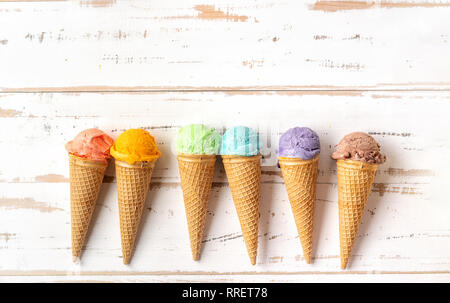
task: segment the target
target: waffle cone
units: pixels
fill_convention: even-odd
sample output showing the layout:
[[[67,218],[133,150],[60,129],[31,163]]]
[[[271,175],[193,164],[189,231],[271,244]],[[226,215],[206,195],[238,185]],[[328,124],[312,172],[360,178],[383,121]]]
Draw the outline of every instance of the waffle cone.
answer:
[[[338,195],[339,205],[339,222],[340,248],[341,268],[345,269],[347,265],[358,230],[367,200],[369,196],[371,188],[377,168],[378,164],[372,164],[359,161],[347,160],[337,160]]]
[[[130,164],[115,159],[119,211],[121,238],[123,261],[124,264],[129,264],[131,259],[139,226],[149,187],[154,165],[156,161],[152,162],[137,162],[134,164]]]
[[[73,155],[69,154],[70,182],[71,219],[72,256],[74,260],[80,257],[82,249],[86,236],[102,183],[107,164],[100,161],[95,161],[77,157]]]
[[[318,162],[319,156],[309,160],[304,160],[297,158],[278,157],[279,162],[292,210],[306,263],[310,264],[312,255],[313,230],[314,208],[316,192],[316,186],[318,170]]]
[[[260,194],[261,164],[260,166],[261,155],[248,157],[234,156],[222,156],[225,169],[236,210],[238,215],[247,251],[252,265],[256,264],[257,249],[258,241],[258,224],[259,218]]]
[[[209,198],[214,172],[216,157],[215,155],[188,155],[185,154],[177,156],[184,201],[192,255],[193,260],[199,260],[202,241]]]

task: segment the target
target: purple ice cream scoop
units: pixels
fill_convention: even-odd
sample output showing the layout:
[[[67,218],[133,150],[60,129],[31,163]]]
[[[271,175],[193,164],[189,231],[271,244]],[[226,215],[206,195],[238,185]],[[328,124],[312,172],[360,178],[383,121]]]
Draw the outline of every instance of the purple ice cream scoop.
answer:
[[[309,128],[305,127],[296,127],[290,129],[283,134],[280,138],[278,156],[283,157],[300,158],[303,160],[308,160],[313,158],[320,153],[320,142],[317,133]]]

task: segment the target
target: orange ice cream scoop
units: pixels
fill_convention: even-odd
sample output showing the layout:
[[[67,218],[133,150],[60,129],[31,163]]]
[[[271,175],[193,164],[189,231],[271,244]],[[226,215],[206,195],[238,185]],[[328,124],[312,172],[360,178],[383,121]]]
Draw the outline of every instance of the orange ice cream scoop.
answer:
[[[117,160],[123,161],[133,165],[136,162],[145,161],[149,161],[149,162],[157,160],[161,155],[160,151],[157,148],[154,137],[148,132],[142,129],[129,129],[121,134],[116,140],[111,148],[111,155]]]
[[[107,162],[107,159],[111,158],[110,149],[114,142],[112,138],[102,131],[95,128],[90,128],[92,129],[87,129],[79,133],[73,140],[66,143],[65,147],[68,152],[73,155],[83,158],[98,161]]]

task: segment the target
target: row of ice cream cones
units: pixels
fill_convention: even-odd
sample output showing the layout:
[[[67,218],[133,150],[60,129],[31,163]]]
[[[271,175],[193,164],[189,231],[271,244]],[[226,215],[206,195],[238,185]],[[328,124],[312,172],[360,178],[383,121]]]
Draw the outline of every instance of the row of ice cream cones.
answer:
[[[125,132],[115,141],[103,132],[97,129],[88,129],[78,134],[75,139],[65,144],[69,154],[71,214],[72,248],[72,254],[74,261],[80,257],[83,246],[108,163],[108,159],[113,155],[115,159],[116,177],[117,187],[122,251],[124,264],[129,264],[131,259],[139,226],[149,187],[154,166],[160,155],[154,139],[147,131],[139,129],[131,129]]]
[[[178,162],[193,260],[199,259],[210,192],[215,168],[216,156],[178,155]],[[122,161],[115,160],[122,250],[124,264],[129,264],[132,255],[140,221],[151,179],[152,172],[155,162],[143,162],[132,165]],[[106,164],[69,155],[70,178],[72,247],[72,253],[74,261],[80,257],[107,166]],[[230,157],[223,160],[227,174],[230,179],[230,185],[251,263],[255,265],[257,248],[260,189],[260,155],[248,159],[241,157]]]
[[[129,264],[132,254],[137,233],[142,213],[149,188],[152,173],[155,162],[141,162],[132,165],[122,161],[115,161],[121,236],[122,251],[124,264]],[[97,198],[101,188],[102,182],[107,165],[100,163],[92,163],[92,161],[69,155],[70,177],[71,215],[72,245],[72,254],[74,261],[80,257],[82,249],[92,216],[94,211]]]
[[[252,265],[256,264],[258,240],[261,176],[261,155],[258,148],[256,155],[221,155],[250,261]],[[332,154],[337,160],[341,265],[342,269],[346,267],[377,168],[377,163],[370,163],[349,158],[343,159],[337,154]],[[125,152],[117,150],[119,143],[111,153],[120,155],[115,157],[123,263],[127,264],[130,262],[142,213],[150,183],[152,172],[158,157],[130,163],[120,156]],[[179,152],[177,157],[193,260],[199,260],[210,192],[215,168],[216,154],[183,153]],[[278,158],[303,251],[305,262],[310,263],[312,259],[314,205],[315,203],[319,156],[316,152],[311,159],[304,159],[287,154],[280,153]],[[108,162],[96,161],[69,154],[70,174],[72,231],[72,252],[74,259],[79,258]],[[184,147],[179,151],[186,152]],[[236,142],[235,136],[231,141]]]

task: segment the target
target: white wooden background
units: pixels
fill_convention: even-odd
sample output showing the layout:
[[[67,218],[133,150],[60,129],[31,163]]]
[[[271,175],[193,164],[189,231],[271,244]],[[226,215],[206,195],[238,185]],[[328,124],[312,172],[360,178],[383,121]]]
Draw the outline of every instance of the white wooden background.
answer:
[[[450,128],[450,3],[445,1],[391,1],[387,2],[238,0],[222,1],[153,0],[9,1],[0,0],[0,282],[69,281],[115,281],[119,282],[202,281],[272,282],[367,281],[450,282],[450,186],[450,139],[447,132]],[[64,144],[82,130],[90,127],[99,127],[115,138],[126,128],[143,127],[154,135],[163,154],[154,173],[135,253],[130,266],[122,265],[116,188],[113,164],[108,168],[81,263],[73,265],[71,256],[68,165]],[[191,260],[185,214],[173,145],[178,127],[197,121],[222,129],[238,124],[258,128],[264,143],[259,249],[256,266],[250,266],[223,168],[218,161],[209,207],[201,259],[198,263]],[[330,159],[332,148],[344,134],[357,130],[370,132],[381,145],[389,160],[379,167],[347,271],[340,269],[336,175],[335,161]],[[322,151],[320,159],[315,221],[313,264],[305,264],[280,171],[276,166],[276,150],[280,134],[292,126],[309,126],[320,134]]]

